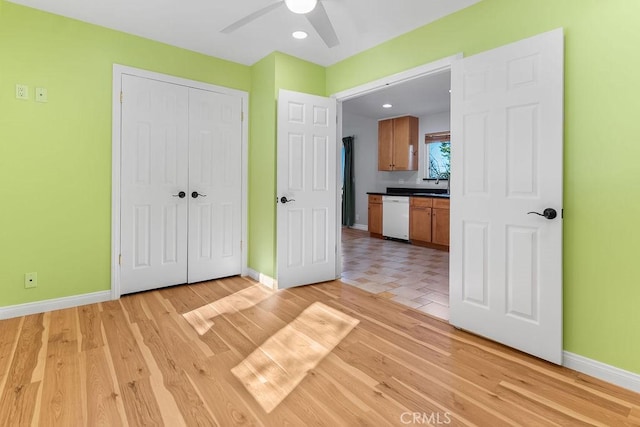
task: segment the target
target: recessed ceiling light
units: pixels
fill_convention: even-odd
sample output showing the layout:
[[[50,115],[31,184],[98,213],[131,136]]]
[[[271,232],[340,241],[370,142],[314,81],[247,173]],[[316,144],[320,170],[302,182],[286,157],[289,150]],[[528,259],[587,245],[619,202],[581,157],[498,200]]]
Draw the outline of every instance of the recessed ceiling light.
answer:
[[[302,31],[296,31],[292,33],[292,36],[296,39],[303,39],[307,38],[308,34],[306,32]]]
[[[392,108],[393,105],[388,103],[385,104],[384,103],[382,107],[385,108]]]

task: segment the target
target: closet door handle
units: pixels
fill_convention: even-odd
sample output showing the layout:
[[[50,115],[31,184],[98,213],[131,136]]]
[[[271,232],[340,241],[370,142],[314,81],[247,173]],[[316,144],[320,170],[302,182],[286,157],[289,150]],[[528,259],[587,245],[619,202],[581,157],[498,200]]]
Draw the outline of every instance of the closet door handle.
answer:
[[[177,197],[181,198],[181,199],[186,197],[186,193],[183,191],[181,191],[177,194],[172,195],[172,197]]]
[[[192,198],[195,198],[193,199],[200,197],[198,196],[205,197],[206,197],[206,195],[199,193],[196,191],[195,191],[191,193]]]

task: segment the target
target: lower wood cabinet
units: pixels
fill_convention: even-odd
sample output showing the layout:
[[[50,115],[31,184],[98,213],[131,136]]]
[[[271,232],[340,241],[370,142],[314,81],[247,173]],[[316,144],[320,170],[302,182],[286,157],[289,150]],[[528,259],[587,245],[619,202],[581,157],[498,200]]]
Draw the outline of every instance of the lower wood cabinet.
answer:
[[[449,246],[450,242],[450,201],[447,199],[434,199],[433,203],[431,223],[432,225],[432,237],[431,242],[435,244]]]
[[[429,246],[441,249],[448,249],[449,244],[450,206],[450,199],[440,198],[418,197],[410,197],[409,222],[409,240],[413,243],[419,245]],[[382,237],[383,209],[382,200],[382,196],[370,194],[368,198],[368,231],[372,237]]]
[[[432,221],[432,198],[412,197],[410,198],[409,231],[409,236],[410,240],[414,240],[427,242],[431,242],[432,236],[432,229],[431,225]]]
[[[409,218],[410,222],[409,237],[412,243],[420,245],[449,246],[450,203],[449,199],[437,198],[411,197]]]
[[[383,211],[382,200],[382,195],[369,195],[368,212],[368,230],[371,235],[378,237],[382,237],[382,215]]]

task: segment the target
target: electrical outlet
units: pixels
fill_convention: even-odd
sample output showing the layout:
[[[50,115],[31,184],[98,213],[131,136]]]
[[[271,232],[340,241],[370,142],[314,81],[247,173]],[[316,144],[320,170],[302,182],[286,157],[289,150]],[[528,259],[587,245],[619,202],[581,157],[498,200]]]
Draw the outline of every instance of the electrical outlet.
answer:
[[[29,95],[28,86],[26,85],[16,84],[16,99],[20,99],[27,100],[29,99]]]
[[[36,271],[31,273],[25,273],[25,288],[33,288],[37,287],[37,275]]]

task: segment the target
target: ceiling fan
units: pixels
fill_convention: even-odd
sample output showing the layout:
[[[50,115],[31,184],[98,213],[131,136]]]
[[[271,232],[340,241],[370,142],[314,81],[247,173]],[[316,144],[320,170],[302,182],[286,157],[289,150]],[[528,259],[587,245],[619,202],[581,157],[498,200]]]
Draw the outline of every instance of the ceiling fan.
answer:
[[[292,12],[298,14],[304,14],[326,45],[330,48],[338,45],[339,41],[337,36],[325,9],[322,4],[322,0],[278,0],[278,1],[258,10],[235,22],[220,31],[223,33],[228,34],[266,14],[276,9],[280,8],[283,4]]]

